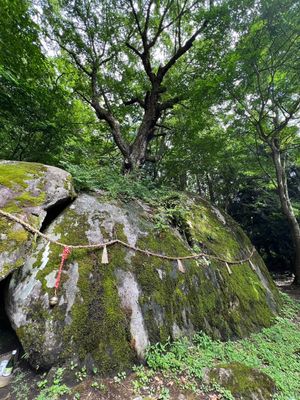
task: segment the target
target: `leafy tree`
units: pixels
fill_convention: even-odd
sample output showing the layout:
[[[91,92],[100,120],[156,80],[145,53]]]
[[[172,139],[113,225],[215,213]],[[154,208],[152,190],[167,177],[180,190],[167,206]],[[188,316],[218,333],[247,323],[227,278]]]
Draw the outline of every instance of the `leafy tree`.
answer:
[[[262,0],[252,12],[253,18],[250,26],[240,25],[238,42],[235,50],[227,61],[227,70],[231,80],[227,87],[235,112],[235,118],[242,125],[246,127],[246,133],[252,136],[255,140],[257,152],[263,152],[271,157],[275,174],[274,184],[277,188],[282,211],[290,228],[295,252],[295,264],[296,282],[300,284],[300,228],[291,202],[288,188],[287,161],[294,149],[300,145],[297,123],[300,110],[300,85],[298,77],[300,70],[299,50],[300,46],[300,27],[299,23],[300,3],[292,0],[278,1],[279,0],[268,1]]]
[[[65,1],[49,0],[44,3],[44,13],[50,26],[48,33],[57,43],[77,71],[77,84],[74,88],[75,92],[93,108],[99,120],[108,126],[112,136],[124,159],[123,172],[131,171],[143,165],[147,161],[155,163],[160,156],[149,153],[149,143],[157,137],[159,127],[168,115],[169,111],[178,105],[185,97],[182,88],[184,88],[189,64],[186,57],[196,40],[206,33],[214,32],[218,25],[223,26],[221,15],[225,12],[224,6],[213,6],[213,2],[184,0],[180,1],[165,0],[161,1],[147,0],[135,2],[131,0],[121,1],[87,0]]]
[[[279,253],[283,255],[280,261],[288,264],[294,248],[296,252],[296,270],[299,283],[300,255],[299,206],[299,132],[296,124],[300,114],[299,59],[299,3],[294,0],[242,0],[199,1],[187,0],[41,0],[37,2],[20,0],[0,0],[0,157],[45,162],[65,167],[74,173],[80,188],[102,187],[111,193],[130,198],[136,196],[149,199],[156,189],[165,187],[196,192],[223,207],[242,223],[269,263],[277,263]],[[120,164],[128,175],[120,176]],[[43,33],[38,25],[46,26]],[[275,199],[275,189],[280,195]],[[279,215],[279,205],[284,213]],[[291,234],[285,234],[288,226]]]
[[[74,133],[70,124],[68,111],[71,112],[71,105],[68,99],[68,94],[60,85],[53,65],[42,52],[39,37],[39,30],[31,15],[29,2],[22,0],[1,0],[0,27],[0,137],[1,143],[0,158],[36,161],[55,163],[58,155],[67,136]]]

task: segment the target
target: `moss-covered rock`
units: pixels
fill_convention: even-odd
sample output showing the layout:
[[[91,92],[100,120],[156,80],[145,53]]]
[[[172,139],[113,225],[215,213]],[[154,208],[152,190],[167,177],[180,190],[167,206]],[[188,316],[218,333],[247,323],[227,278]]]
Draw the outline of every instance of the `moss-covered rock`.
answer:
[[[211,383],[216,382],[230,391],[236,400],[270,400],[272,399],[276,389],[274,381],[269,376],[262,372],[244,365],[245,364],[237,363],[222,364],[206,371],[204,378],[206,383]]]
[[[270,324],[278,308],[278,293],[260,256],[255,252],[252,258],[254,271],[247,262],[231,266],[231,275],[224,263],[210,258],[184,261],[184,273],[178,269],[177,262],[151,256],[131,250],[119,244],[108,247],[109,264],[101,264],[102,250],[73,250],[65,266],[59,291],[59,304],[51,309],[49,299],[54,293],[55,278],[60,261],[61,248],[49,244],[43,239],[38,242],[23,268],[14,273],[10,284],[7,311],[32,365],[47,368],[71,359],[83,362],[90,367],[94,365],[103,373],[129,367],[135,360],[144,358],[146,347],[151,343],[193,334],[201,329],[216,338],[224,339],[241,337]],[[140,248],[166,255],[177,256],[189,255],[196,249],[231,260],[242,259],[251,253],[252,245],[238,225],[229,217],[200,199],[186,199],[184,220],[178,225],[159,231],[155,223],[157,210],[137,201],[127,202],[107,200],[104,195],[95,194],[81,194],[47,229],[47,234],[68,244],[93,244],[117,238]]]
[[[62,170],[57,168],[34,163],[6,161],[0,161],[0,208],[17,216],[39,229],[47,215],[47,211],[56,205],[69,199],[74,197],[74,192],[71,175]],[[0,281],[15,269],[23,265],[28,251],[31,247],[32,241],[32,235],[27,232],[22,226],[5,218],[0,215]]]

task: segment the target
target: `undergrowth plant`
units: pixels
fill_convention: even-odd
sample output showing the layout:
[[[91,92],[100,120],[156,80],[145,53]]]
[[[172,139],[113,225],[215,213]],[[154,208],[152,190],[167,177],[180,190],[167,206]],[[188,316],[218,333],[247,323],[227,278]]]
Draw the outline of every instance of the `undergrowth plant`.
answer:
[[[148,366],[155,371],[166,370],[176,374],[185,372],[193,378],[203,379],[204,369],[220,363],[240,362],[249,367],[256,368],[270,376],[275,382],[277,389],[274,399],[279,400],[295,400],[300,398],[300,335],[299,322],[292,320],[300,311],[300,306],[283,294],[284,304],[281,315],[276,317],[272,326],[252,335],[248,338],[235,341],[222,342],[211,338],[203,332],[197,333],[191,342],[185,338],[172,343],[170,341],[165,344],[157,344],[150,347],[147,356]]]
[[[150,200],[153,199],[161,194],[167,193],[167,189],[162,188],[160,189],[141,171],[138,173],[133,173],[129,175],[122,175],[120,172],[108,167],[102,167],[83,165],[78,166],[73,164],[62,162],[61,166],[71,173],[73,177],[76,189],[79,191],[84,190],[104,190],[112,198],[121,198],[124,200],[129,200],[135,198],[146,200]]]
[[[56,400],[60,398],[64,395],[69,394],[71,391],[69,387],[67,386],[62,382],[63,378],[64,368],[58,368],[55,374],[52,384],[48,384],[48,381],[45,379],[41,380],[38,384],[39,389],[41,389],[40,393],[36,398],[36,400]]]
[[[26,375],[24,372],[20,371],[15,374],[12,383],[12,387],[11,392],[15,400],[29,400],[30,388],[26,380]]]
[[[171,187],[159,186],[150,179],[141,171],[125,176],[114,170],[107,167],[97,168],[94,166],[79,166],[67,163],[62,163],[62,166],[72,174],[74,180],[75,186],[78,191],[85,190],[102,190],[104,196],[110,199],[120,199],[123,201],[128,201],[138,199],[147,203],[151,206],[155,206],[156,210],[154,217],[154,224],[158,231],[162,231],[169,228],[170,224],[178,227],[178,229],[184,233],[186,226],[185,222],[188,211],[186,206],[187,202],[187,197],[184,193],[176,191]]]

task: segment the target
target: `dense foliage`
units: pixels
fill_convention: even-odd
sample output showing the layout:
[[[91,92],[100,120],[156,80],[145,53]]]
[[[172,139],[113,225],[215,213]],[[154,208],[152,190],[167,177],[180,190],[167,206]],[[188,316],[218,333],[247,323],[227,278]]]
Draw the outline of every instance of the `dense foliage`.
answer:
[[[65,95],[66,89],[59,86],[57,74],[50,60],[42,53],[38,27],[32,19],[26,1],[16,0],[10,1],[2,0],[1,4],[0,23],[0,124],[1,158],[14,159],[29,159],[34,161],[55,162],[56,154],[63,145],[65,139],[70,131],[68,112],[70,105]]]

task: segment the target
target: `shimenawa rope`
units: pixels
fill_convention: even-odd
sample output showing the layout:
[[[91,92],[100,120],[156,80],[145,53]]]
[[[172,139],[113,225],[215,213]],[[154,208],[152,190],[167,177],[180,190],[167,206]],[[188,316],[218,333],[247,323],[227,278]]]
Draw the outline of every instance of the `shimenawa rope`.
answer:
[[[256,248],[253,247],[249,256],[245,258],[238,260],[226,260],[220,257],[213,255],[205,253],[204,252],[186,256],[170,256],[157,253],[137,247],[118,239],[116,239],[103,243],[84,245],[75,245],[67,244],[53,239],[41,232],[37,229],[23,220],[8,212],[0,210],[0,215],[17,223],[22,225],[26,230],[39,236],[51,243],[60,246],[64,248],[75,249],[89,249],[104,248],[105,252],[107,247],[112,245],[119,244],[131,250],[150,256],[175,261],[182,260],[197,259],[203,257],[205,260],[205,256],[206,257],[225,263],[227,268],[229,272],[231,271],[228,265],[241,264],[250,260],[250,262]]]

